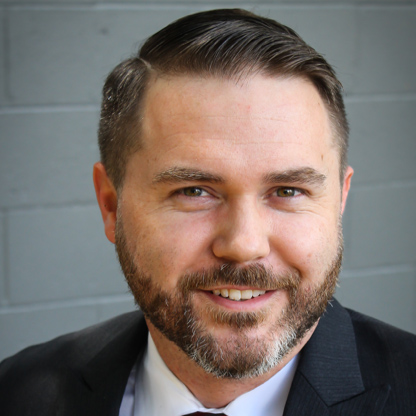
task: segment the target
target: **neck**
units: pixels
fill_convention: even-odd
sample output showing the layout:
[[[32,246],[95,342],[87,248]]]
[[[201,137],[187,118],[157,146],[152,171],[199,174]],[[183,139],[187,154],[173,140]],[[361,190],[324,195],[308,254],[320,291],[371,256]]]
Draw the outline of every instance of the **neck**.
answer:
[[[219,408],[224,407],[241,395],[257,387],[267,381],[278,372],[300,351],[310,338],[316,327],[317,323],[311,328],[305,336],[284,358],[278,365],[268,372],[260,376],[251,378],[236,380],[237,379],[218,378],[204,371],[196,362],[192,360],[177,346],[158,331],[151,323],[147,321],[150,333],[157,349],[161,357],[169,369],[192,393],[206,408]]]

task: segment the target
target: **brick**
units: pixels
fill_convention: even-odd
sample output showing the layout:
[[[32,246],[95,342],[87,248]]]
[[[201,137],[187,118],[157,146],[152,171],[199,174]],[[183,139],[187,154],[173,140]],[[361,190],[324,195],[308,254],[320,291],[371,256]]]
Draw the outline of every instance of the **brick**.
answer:
[[[416,184],[388,186],[388,184],[384,186],[370,187],[370,186],[352,190],[344,218],[345,250],[345,268],[354,269],[405,264],[414,264],[414,248],[416,244],[416,223],[415,219],[416,193]]]
[[[116,294],[124,294],[128,292],[127,286],[121,274],[113,245],[105,237],[98,207],[92,206],[82,206],[78,207],[58,208],[17,211],[10,214],[9,219],[10,240],[9,257],[10,271],[8,276],[10,289],[10,300],[12,304],[17,304]]]
[[[0,29],[0,106],[6,105],[7,99],[7,93],[6,89],[7,87],[6,70],[6,66],[5,43],[5,38],[4,40],[5,31],[1,24]],[[4,11],[0,9],[0,22],[5,22],[5,15]]]
[[[341,278],[339,287],[336,294],[336,298],[345,306],[356,310],[371,316],[408,331],[416,333],[416,271],[394,272],[386,272],[378,274],[351,276]]]
[[[171,21],[184,15],[201,10],[198,5],[182,7],[168,8],[133,8],[129,10],[77,10],[73,9],[57,10],[31,10],[21,9],[11,12],[10,22],[11,62],[12,67],[10,84],[13,102],[18,104],[51,103],[98,103],[103,80],[106,74],[122,59],[134,52],[141,41]],[[269,16],[294,27],[301,35],[319,51],[325,54],[329,61],[339,70],[339,74],[347,86],[355,68],[352,58],[355,51],[356,39],[356,22],[354,8],[305,8],[269,5],[265,6],[260,4],[252,9],[257,13]]]
[[[161,7],[136,6],[128,10],[84,9],[13,9],[10,13],[11,76],[10,85],[12,102],[16,104],[87,103],[99,103],[99,93],[105,76],[121,59],[130,55],[142,40],[171,21],[183,15],[201,10],[199,5],[169,8]],[[349,7],[338,8],[330,7],[290,7],[283,5],[263,5],[259,3],[253,11],[275,18],[293,27],[319,51],[323,53],[336,69],[348,92],[355,93],[415,92],[412,69],[416,60],[414,48],[402,46],[416,35],[415,9],[411,7],[356,9]]]
[[[7,299],[6,288],[6,283],[5,278],[6,274],[5,255],[6,245],[4,225],[4,215],[0,212],[0,305],[5,304]]]
[[[47,341],[60,335],[77,330],[96,323],[96,310],[94,305],[88,306],[75,305],[71,307],[59,307],[35,310],[9,311],[0,313],[0,337],[2,340],[2,345],[0,349],[0,360],[13,354],[28,346]]]
[[[416,7],[410,7],[386,8],[375,9],[370,8],[361,10],[358,14],[358,21],[360,37],[357,47],[357,55],[353,74],[354,80],[354,87],[352,92],[359,94],[380,93],[416,93],[416,84],[414,78],[414,69],[416,65],[416,51],[413,45],[413,41],[416,37]]]
[[[0,192],[2,196],[0,200],[0,207],[15,207],[42,204],[52,204],[73,202],[93,202],[95,198],[92,182],[92,164],[99,159],[96,135],[99,115],[97,111],[60,112],[15,114],[6,114],[0,115],[2,138],[0,145]]]
[[[171,21],[193,10],[191,6],[180,8],[154,10],[135,8],[131,10],[79,9],[13,9],[10,13],[11,87],[11,99],[14,104],[89,103],[98,103],[103,82],[108,72],[123,59],[135,52],[140,42],[157,30]]]
[[[380,183],[389,181],[412,180],[416,179],[416,166],[414,162],[416,153],[416,141],[413,136],[416,129],[416,101],[394,101],[380,102],[373,101],[369,102],[355,102],[347,104],[347,109],[351,126],[349,161],[356,171],[353,180],[353,184],[370,183]]]
[[[336,71],[346,90],[349,91],[352,87],[353,79],[351,75],[355,70],[353,58],[355,53],[355,46],[357,42],[357,32],[355,12],[354,8],[296,7],[285,7],[274,5],[260,5],[253,10],[262,15],[275,19],[280,22],[291,27],[308,43],[326,58]]]

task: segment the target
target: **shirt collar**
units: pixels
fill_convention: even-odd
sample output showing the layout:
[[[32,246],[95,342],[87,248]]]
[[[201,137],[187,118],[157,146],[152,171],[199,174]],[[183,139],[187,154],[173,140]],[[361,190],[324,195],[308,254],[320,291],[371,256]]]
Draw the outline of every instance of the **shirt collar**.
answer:
[[[148,347],[143,360],[136,374],[134,410],[134,416],[139,416],[143,415],[152,416],[166,415],[179,416],[199,411],[211,413],[225,413],[229,416],[245,415],[268,416],[283,416],[283,411],[298,362],[298,356],[294,357],[285,367],[264,383],[252,390],[240,396],[223,408],[219,409],[207,409],[199,402],[187,388],[168,368],[160,356],[150,334],[149,333]]]

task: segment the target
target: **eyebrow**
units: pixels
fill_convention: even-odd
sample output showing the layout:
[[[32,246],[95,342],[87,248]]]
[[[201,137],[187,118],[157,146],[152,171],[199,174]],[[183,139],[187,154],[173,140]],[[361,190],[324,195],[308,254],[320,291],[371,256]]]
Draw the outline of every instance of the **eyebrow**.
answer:
[[[304,168],[290,169],[285,171],[279,172],[279,171],[266,174],[263,178],[264,183],[276,183],[293,184],[316,185],[320,185],[322,186],[326,184],[327,177],[313,168],[309,167],[302,167]]]
[[[225,179],[218,175],[197,169],[184,167],[178,167],[176,166],[160,172],[155,175],[152,182],[155,184],[165,183],[170,184],[186,182],[203,182],[221,184],[225,183]],[[312,168],[308,167],[302,167],[304,168],[299,168],[282,171],[271,172],[263,176],[263,182],[268,184],[271,183],[294,184],[325,185],[327,177],[323,174]]]
[[[162,183],[169,183],[169,184],[185,182],[196,182],[219,183],[224,183],[225,181],[222,177],[208,172],[192,168],[180,167],[172,167],[155,175],[152,182],[155,184]]]

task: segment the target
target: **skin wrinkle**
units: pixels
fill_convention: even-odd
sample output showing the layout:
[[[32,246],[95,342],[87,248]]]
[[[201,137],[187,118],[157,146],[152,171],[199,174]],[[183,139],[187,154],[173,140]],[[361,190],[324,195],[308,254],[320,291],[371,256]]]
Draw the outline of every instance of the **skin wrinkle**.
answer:
[[[283,117],[274,117],[256,116],[250,115],[242,117],[226,115],[220,116],[222,115],[206,115],[205,113],[204,118],[211,119],[221,119],[232,118],[236,120],[242,120],[247,121],[247,119],[251,120],[274,121],[285,122],[288,120]],[[173,119],[177,118],[179,120],[195,120],[200,118],[197,116],[190,116],[189,113],[173,113],[168,115]]]

